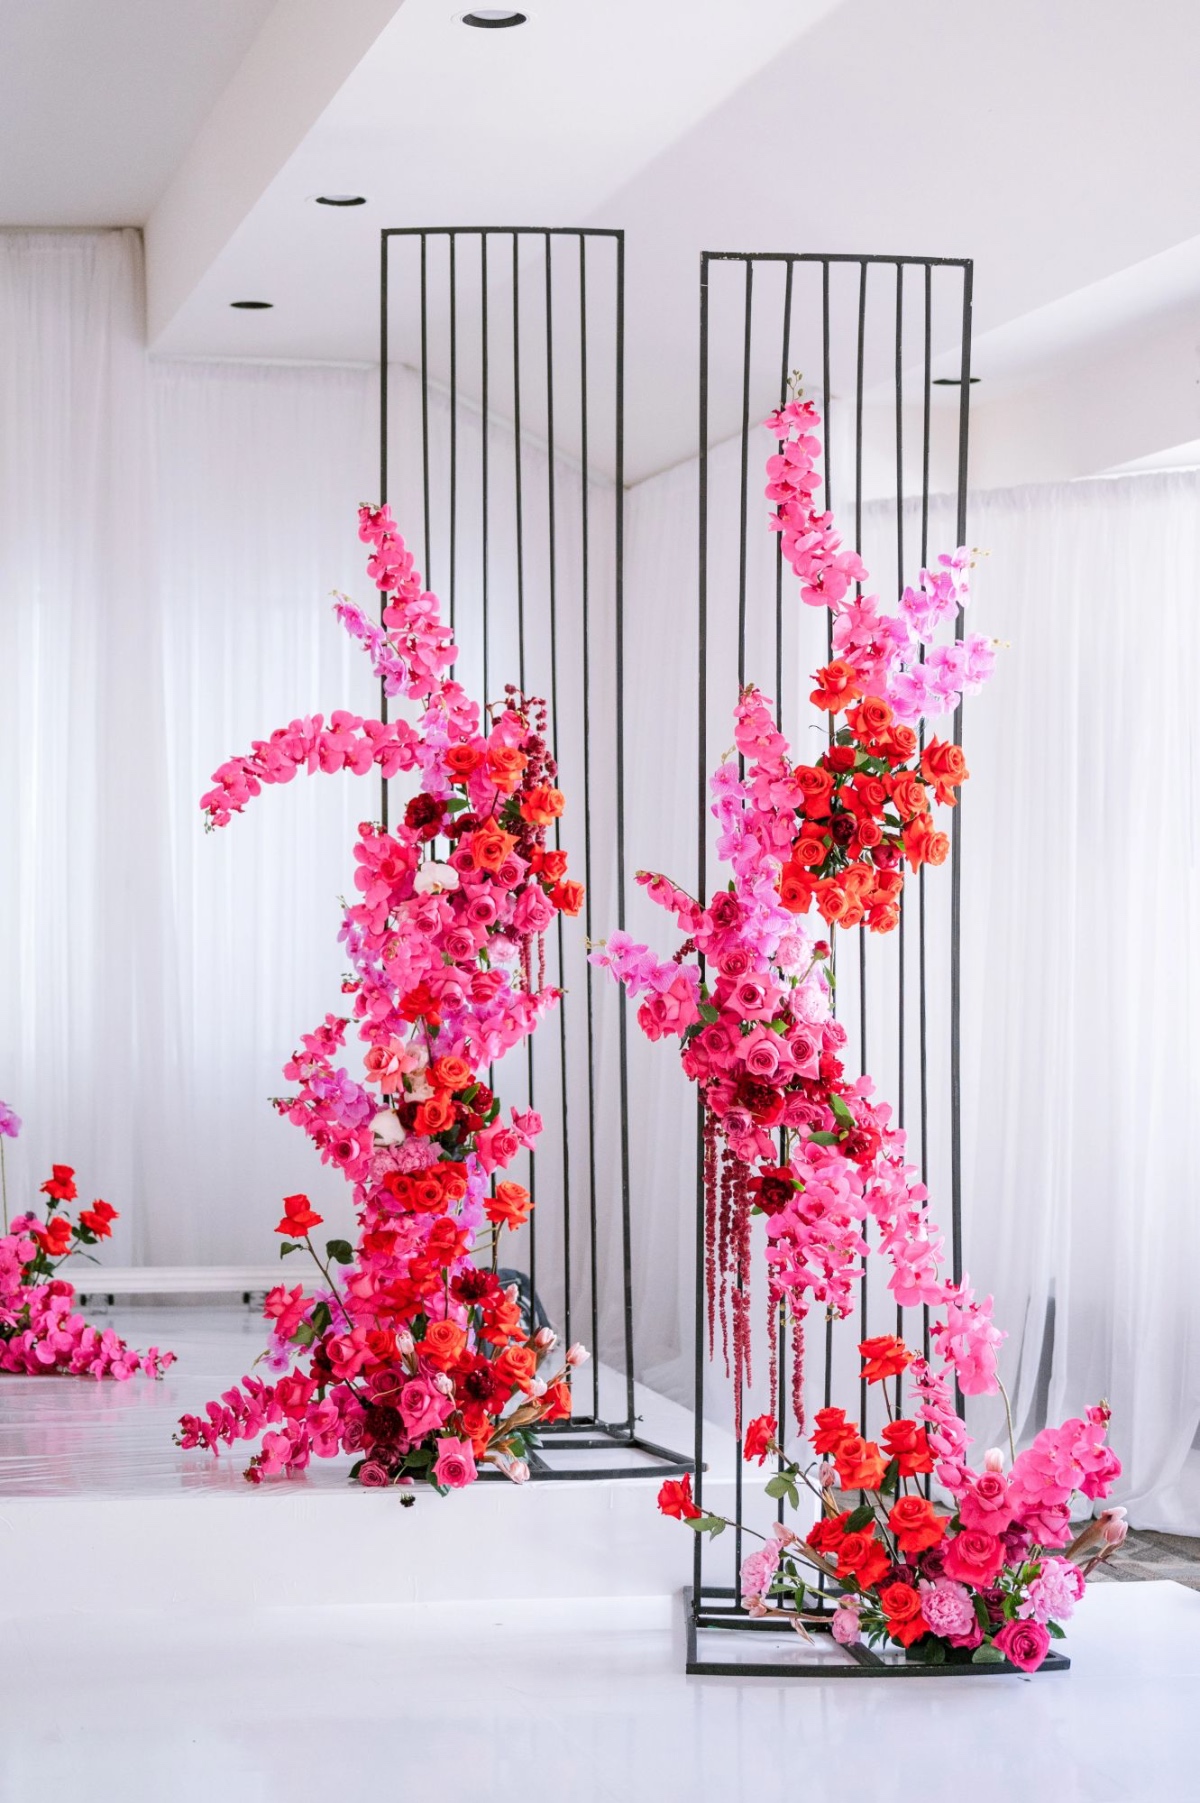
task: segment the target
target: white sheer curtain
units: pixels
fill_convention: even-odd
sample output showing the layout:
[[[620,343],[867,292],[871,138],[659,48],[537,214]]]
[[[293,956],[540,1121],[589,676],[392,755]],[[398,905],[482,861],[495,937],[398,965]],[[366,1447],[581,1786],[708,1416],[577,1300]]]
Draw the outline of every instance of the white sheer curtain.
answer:
[[[1188,1129],[1198,1110],[1196,1020],[1199,1009],[1196,739],[1192,673],[1200,660],[1200,475],[1179,474],[978,495],[971,499],[969,539],[987,551],[976,572],[972,626],[1008,642],[992,687],[968,708],[965,739],[972,776],[964,806],[964,1233],[967,1265],[980,1290],[994,1290],[1018,1418],[1026,1432],[1106,1396],[1114,1409],[1113,1439],[1127,1465],[1121,1496],[1141,1525],[1200,1532],[1200,1342],[1194,1325],[1200,1222]],[[641,485],[630,493],[630,727],[639,782],[630,807],[630,864],[651,863],[686,878],[695,868],[694,669],[696,468],[691,463]],[[691,1098],[672,1055],[634,1038],[635,1193],[649,1197],[639,1261],[665,1279],[638,1310],[639,1344],[649,1378],[685,1397],[690,1375],[693,1214]],[[715,521],[710,610],[728,613],[738,522]],[[674,943],[667,919],[641,901],[631,925],[663,946]],[[773,580],[767,533],[750,535],[750,586]],[[930,545],[950,544],[955,523],[948,503],[933,504]],[[894,521],[880,508],[868,509],[868,543],[894,544]],[[935,1167],[934,1210],[948,1226],[949,1197]],[[976,1424],[982,1438],[999,1439],[1000,1422],[984,1408]],[[747,674],[770,690],[774,670],[755,666]],[[713,720],[709,739],[717,754],[724,742]]]
[[[26,1120],[25,1132],[10,1152],[10,1200],[18,1205],[55,1160],[75,1163],[89,1195],[105,1195],[123,1212],[116,1245],[126,1257],[146,1251],[145,1223],[129,1200],[142,1186],[147,1140],[162,1131],[139,1090],[139,1048],[156,1041],[161,1016],[151,973],[163,948],[166,890],[162,881],[166,820],[158,615],[153,579],[150,419],[143,335],[140,237],[132,231],[97,234],[0,232],[0,942],[0,1092]]]

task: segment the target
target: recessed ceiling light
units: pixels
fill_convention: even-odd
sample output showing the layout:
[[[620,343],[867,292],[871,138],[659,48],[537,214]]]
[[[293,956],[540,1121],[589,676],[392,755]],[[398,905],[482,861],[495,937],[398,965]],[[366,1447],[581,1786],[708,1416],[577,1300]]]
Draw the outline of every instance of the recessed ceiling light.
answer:
[[[274,303],[262,300],[238,300],[230,303],[231,308],[246,310],[265,310],[273,308]]]
[[[461,22],[467,26],[483,29],[501,29],[514,27],[527,23],[527,15],[517,11],[507,9],[485,8],[471,11],[461,15]]]
[[[951,386],[957,386],[961,385],[961,377],[953,378],[932,378],[932,385]],[[972,376],[968,378],[969,385],[974,385],[980,382],[981,378]]]
[[[366,197],[360,195],[338,194],[320,195],[315,197],[316,204],[333,207],[355,207],[366,204]]]

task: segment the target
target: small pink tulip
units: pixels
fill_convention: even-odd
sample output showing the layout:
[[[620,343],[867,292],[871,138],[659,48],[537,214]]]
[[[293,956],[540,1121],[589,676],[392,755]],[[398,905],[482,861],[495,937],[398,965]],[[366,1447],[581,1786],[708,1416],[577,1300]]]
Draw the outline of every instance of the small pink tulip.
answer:
[[[983,1467],[985,1471],[998,1474],[1002,1473],[1004,1469],[1004,1454],[999,1448],[993,1448],[984,1453]]]
[[[557,1342],[557,1334],[548,1326],[538,1330],[533,1339],[533,1345],[540,1350],[549,1351]]]
[[[1104,1510],[1098,1520],[1103,1524],[1104,1541],[1109,1548],[1119,1547],[1125,1540],[1129,1531],[1126,1519],[1126,1511],[1122,1506]]]
[[[582,1343],[576,1342],[570,1346],[565,1356],[567,1364],[572,1367],[579,1367],[589,1359],[590,1355],[586,1347]]]
[[[519,1459],[515,1459],[508,1465],[506,1473],[515,1484],[522,1484],[530,1480],[530,1469],[526,1461]]]

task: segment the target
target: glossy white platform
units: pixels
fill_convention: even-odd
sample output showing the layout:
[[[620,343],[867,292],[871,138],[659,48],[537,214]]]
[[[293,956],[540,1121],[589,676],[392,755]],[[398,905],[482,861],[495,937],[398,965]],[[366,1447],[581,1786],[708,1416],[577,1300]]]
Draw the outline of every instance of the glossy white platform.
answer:
[[[162,1610],[64,1622],[39,1612],[5,1627],[0,1692],[0,1796],[4,1803],[36,1803],[56,1795],[102,1803],[293,1803],[302,1798],[434,1800],[438,1803],[509,1803],[516,1797],[567,1803],[777,1803],[798,1799],[959,1798],[988,1803],[1196,1803],[1196,1700],[1200,1692],[1200,1595],[1170,1583],[1098,1585],[1080,1612],[1070,1644],[1074,1670],[1054,1677],[837,1683],[685,1678],[677,1629],[639,1625],[640,1609],[623,1604],[245,1609],[201,1616]],[[457,1557],[480,1571],[498,1552],[466,1532]]]
[[[653,1619],[666,1620],[670,1598],[690,1579],[692,1540],[686,1529],[657,1515],[654,1498],[662,1473],[646,1460],[647,1478],[480,1484],[460,1498],[418,1492],[412,1508],[401,1507],[400,1492],[361,1491],[346,1480],[351,1460],[315,1461],[305,1477],[251,1486],[242,1479],[247,1450],[181,1453],[171,1442],[179,1413],[198,1410],[247,1371],[264,1344],[261,1316],[245,1308],[140,1308],[92,1313],[141,1345],[171,1346],[180,1359],[161,1383],[136,1377],[125,1384],[66,1378],[0,1378],[0,1616],[40,1610],[110,1613],[128,1608],[202,1610],[513,1599],[654,1598]],[[684,1453],[692,1444],[689,1412],[640,1388],[636,1403],[645,1437]],[[711,1505],[732,1513],[733,1441],[715,1431],[709,1443]],[[623,1414],[624,1394],[615,1374],[600,1368],[600,1409]],[[561,1467],[578,1466],[598,1456],[558,1451],[549,1456]],[[638,1462],[626,1449],[599,1455],[613,1466]],[[747,1491],[759,1501],[761,1481],[746,1474]],[[590,1368],[585,1368],[584,1403],[591,1401]]]

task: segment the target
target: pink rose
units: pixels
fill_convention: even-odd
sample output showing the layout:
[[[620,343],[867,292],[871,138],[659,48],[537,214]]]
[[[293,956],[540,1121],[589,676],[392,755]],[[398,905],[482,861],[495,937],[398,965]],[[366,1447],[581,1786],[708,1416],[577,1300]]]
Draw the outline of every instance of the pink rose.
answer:
[[[1012,1620],[993,1636],[994,1645],[1002,1651],[1011,1663],[1026,1672],[1036,1671],[1045,1659],[1050,1643],[1050,1636],[1047,1628],[1039,1622],[1028,1620]]]
[[[478,1475],[471,1442],[463,1439],[447,1436],[438,1439],[438,1454],[433,1470],[433,1482],[449,1489],[463,1488],[475,1480]]]
[[[544,932],[555,917],[555,909],[538,883],[530,883],[521,893],[513,914],[513,921],[518,930],[524,934],[539,934]]]
[[[780,1066],[782,1046],[779,1036],[767,1027],[754,1030],[743,1042],[742,1051],[746,1069],[754,1076],[762,1080],[769,1080],[774,1077]]]
[[[944,1543],[944,1573],[950,1579],[982,1589],[991,1585],[1004,1564],[1004,1548],[998,1536],[977,1529],[965,1529]]]
[[[451,1400],[443,1395],[424,1377],[416,1377],[405,1383],[399,1392],[398,1407],[411,1439],[418,1440],[443,1422],[452,1409]]]
[[[485,1174],[490,1174],[497,1169],[506,1167],[517,1155],[521,1148],[521,1142],[513,1128],[498,1121],[490,1127],[480,1130],[476,1135],[476,1155],[480,1166]]]
[[[857,1611],[852,1607],[839,1605],[834,1613],[831,1624],[831,1633],[834,1640],[840,1645],[849,1646],[857,1643],[860,1638],[860,1629]]]
[[[1064,1547],[1072,1541],[1069,1507],[1066,1503],[1046,1503],[1023,1508],[1020,1512],[1021,1524],[1027,1529],[1034,1541],[1044,1547]]]
[[[359,1469],[357,1480],[362,1487],[384,1487],[390,1485],[391,1480],[385,1467],[376,1461],[366,1461]]]
[[[1012,1520],[1013,1512],[1005,1479],[997,1473],[985,1470],[980,1476],[972,1476],[966,1489],[958,1499],[959,1511],[964,1527],[998,1535],[1002,1533]]]
[[[745,979],[736,984],[730,998],[730,1006],[744,1019],[769,1018],[773,1010],[775,997],[773,989],[763,979],[755,977]]]
[[[741,947],[734,947],[722,954],[717,961],[718,968],[723,976],[735,981],[745,976],[753,968],[753,961],[750,951]]]

